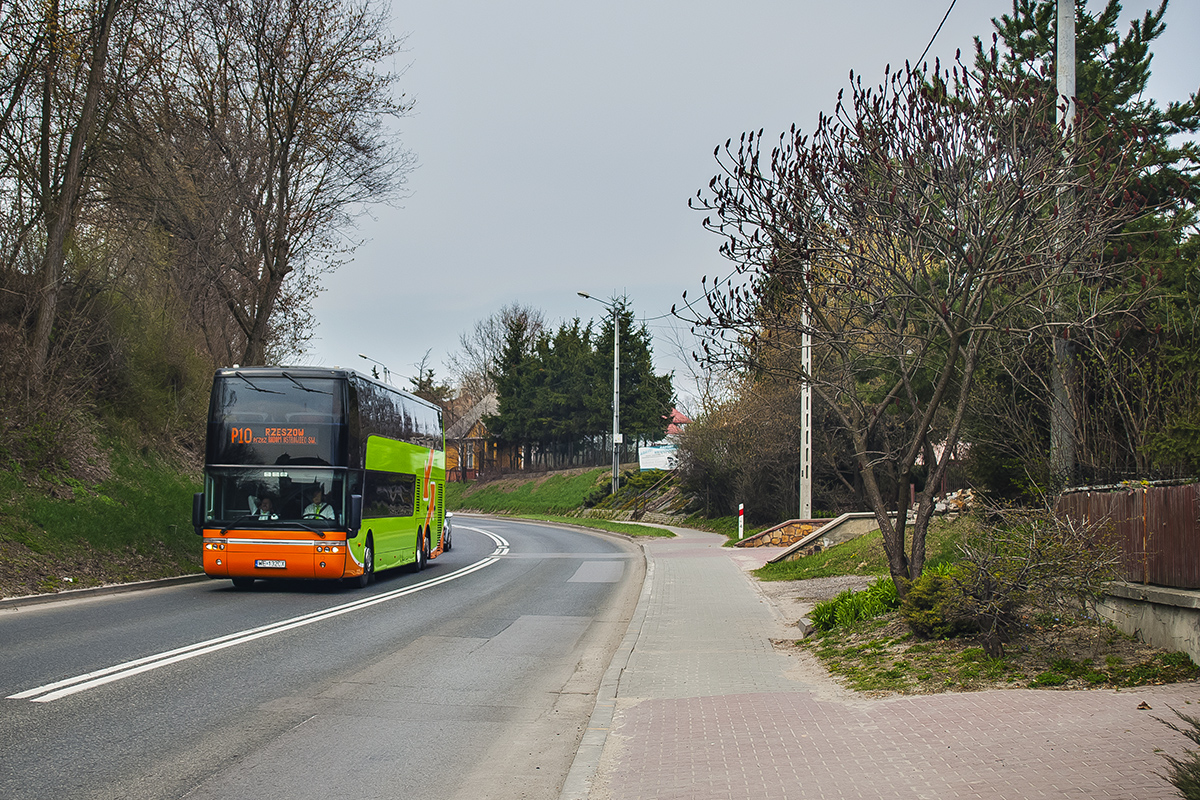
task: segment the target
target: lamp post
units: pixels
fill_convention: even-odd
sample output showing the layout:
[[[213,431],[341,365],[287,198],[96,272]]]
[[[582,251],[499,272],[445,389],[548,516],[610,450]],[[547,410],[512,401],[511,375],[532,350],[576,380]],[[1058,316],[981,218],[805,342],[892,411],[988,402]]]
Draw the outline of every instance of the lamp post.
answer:
[[[591,299],[609,308],[613,314],[614,355],[613,360],[613,453],[612,476],[612,495],[616,495],[619,485],[619,447],[621,443],[619,407],[620,400],[619,379],[619,307],[614,303],[610,303],[594,297],[584,292],[576,292],[579,296],[585,299]]]
[[[386,365],[359,352],[359,357],[364,359],[377,365],[383,369],[384,381],[390,384],[391,383],[390,376],[390,372]]]

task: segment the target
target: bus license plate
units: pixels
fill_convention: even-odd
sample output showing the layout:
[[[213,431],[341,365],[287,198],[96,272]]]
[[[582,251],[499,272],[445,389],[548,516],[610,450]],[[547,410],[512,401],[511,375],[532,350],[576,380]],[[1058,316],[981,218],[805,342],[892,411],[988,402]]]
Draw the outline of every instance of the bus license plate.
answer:
[[[259,559],[255,561],[255,568],[263,568],[282,569],[286,568],[286,560],[275,560]]]

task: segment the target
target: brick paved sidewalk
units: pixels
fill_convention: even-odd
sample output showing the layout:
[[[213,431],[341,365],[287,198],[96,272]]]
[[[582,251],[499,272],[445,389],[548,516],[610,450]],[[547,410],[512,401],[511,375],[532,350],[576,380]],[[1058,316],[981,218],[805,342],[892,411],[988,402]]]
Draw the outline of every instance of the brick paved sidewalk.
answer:
[[[639,798],[1117,798],[1132,800],[1176,797],[1173,787],[1157,775],[1166,767],[1156,747],[1178,754],[1187,742],[1154,719],[1173,718],[1169,706],[1200,713],[1200,686],[1189,684],[1120,691],[1015,690],[872,699],[821,690],[824,683],[792,655],[775,651],[768,640],[785,635],[775,611],[765,603],[742,570],[767,554],[721,549],[722,536],[679,530],[680,538],[647,544],[652,570],[628,639],[631,644],[616,684],[610,724],[596,723],[598,764],[589,783],[592,800]],[[1138,710],[1144,700],[1153,710]]]

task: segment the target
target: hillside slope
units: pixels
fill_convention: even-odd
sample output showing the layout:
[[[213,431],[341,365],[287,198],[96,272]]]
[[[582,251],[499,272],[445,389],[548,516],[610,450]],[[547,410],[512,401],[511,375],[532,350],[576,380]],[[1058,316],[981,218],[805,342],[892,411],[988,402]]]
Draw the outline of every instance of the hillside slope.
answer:
[[[132,451],[109,443],[111,467],[108,476],[92,486],[71,478],[32,478],[11,467],[0,471],[0,597],[19,596],[196,573],[200,571],[200,543],[190,525],[191,495],[200,489],[198,477],[189,473],[189,466],[148,452]]]

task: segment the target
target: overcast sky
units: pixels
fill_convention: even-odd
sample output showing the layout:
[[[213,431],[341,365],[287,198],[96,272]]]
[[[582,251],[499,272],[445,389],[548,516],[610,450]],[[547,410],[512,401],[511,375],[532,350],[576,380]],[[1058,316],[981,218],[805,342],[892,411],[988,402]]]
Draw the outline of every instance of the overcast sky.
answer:
[[[359,352],[386,364],[402,387],[427,350],[439,378],[463,331],[513,301],[541,308],[552,325],[570,317],[599,318],[606,309],[575,294],[580,290],[605,299],[624,294],[654,333],[657,369],[677,371],[677,390],[688,391],[666,315],[685,290],[695,297],[702,278],[731,271],[718,254],[719,238],[701,229],[703,214],[688,209],[687,201],[715,175],[714,146],[747,130],[764,128],[769,140],[795,123],[808,131],[834,104],[852,69],[875,84],[886,66],[918,59],[943,18],[951,0],[740,0],[733,2],[650,0],[579,3],[526,0],[393,0],[394,31],[407,36],[400,89],[416,99],[415,113],[398,123],[402,141],[419,162],[397,207],[376,206],[355,232],[365,242],[351,261],[325,280],[326,290],[315,303],[317,333],[305,362],[370,370]],[[1151,93],[1159,102],[1182,99],[1200,85],[1200,1],[1173,0],[1155,52]],[[992,18],[1011,10],[1011,0],[957,0],[928,57],[952,58],[956,48],[969,49],[974,35],[990,40]],[[1126,16],[1139,15],[1156,0],[1125,0]]]

